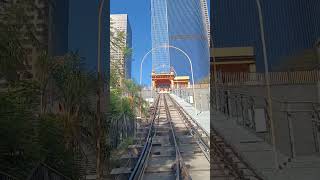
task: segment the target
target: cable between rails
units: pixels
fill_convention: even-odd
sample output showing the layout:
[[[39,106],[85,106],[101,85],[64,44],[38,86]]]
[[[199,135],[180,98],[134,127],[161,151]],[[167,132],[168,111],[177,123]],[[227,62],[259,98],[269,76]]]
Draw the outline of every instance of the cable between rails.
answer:
[[[166,112],[167,118],[169,121],[172,134],[174,142],[176,153],[176,180],[181,180],[179,179],[187,180],[191,180],[191,177],[185,164],[181,155],[176,139],[175,131],[173,125],[170,112],[169,109],[166,99],[166,95],[164,95],[164,101]]]

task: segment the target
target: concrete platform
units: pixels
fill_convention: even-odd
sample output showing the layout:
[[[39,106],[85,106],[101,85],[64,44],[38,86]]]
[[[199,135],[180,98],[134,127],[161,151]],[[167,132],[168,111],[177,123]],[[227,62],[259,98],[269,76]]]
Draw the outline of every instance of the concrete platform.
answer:
[[[194,171],[190,171],[189,173],[193,180],[210,180],[210,171],[206,170],[202,171],[204,170],[198,170],[200,171],[192,170]],[[214,180],[216,180],[215,178]]]
[[[171,97],[187,112],[192,118],[196,120],[203,129],[209,134],[210,134],[210,111],[203,111],[201,112],[193,107],[192,105],[187,102],[186,102],[181,98],[173,94],[170,94]]]
[[[112,175],[125,174],[129,174],[133,171],[132,170],[131,168],[124,167],[120,167],[122,168],[116,168],[112,170],[110,174]]]
[[[142,179],[145,180],[175,180],[176,178],[174,173],[170,172],[162,172],[160,173],[148,173],[144,175]]]
[[[278,152],[279,164],[283,166],[283,169],[276,168],[274,161],[274,154],[272,150],[272,146],[264,141],[253,133],[236,124],[236,122],[234,119],[228,118],[221,113],[216,111],[212,112],[212,116],[213,114],[211,125],[225,140],[228,144],[232,146],[248,164],[252,167],[266,180],[320,180],[320,156],[312,156],[298,157],[289,161],[290,158]],[[287,164],[284,166],[283,164]]]

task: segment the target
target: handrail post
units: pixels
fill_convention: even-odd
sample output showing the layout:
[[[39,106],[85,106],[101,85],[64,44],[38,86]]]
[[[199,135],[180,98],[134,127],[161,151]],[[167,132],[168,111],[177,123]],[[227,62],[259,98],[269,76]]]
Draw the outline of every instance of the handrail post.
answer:
[[[295,142],[293,130],[292,117],[290,111],[290,105],[289,103],[285,103],[286,107],[286,113],[285,111],[286,117],[287,122],[288,120],[288,129],[289,137],[290,145],[291,157],[294,158],[296,157]]]

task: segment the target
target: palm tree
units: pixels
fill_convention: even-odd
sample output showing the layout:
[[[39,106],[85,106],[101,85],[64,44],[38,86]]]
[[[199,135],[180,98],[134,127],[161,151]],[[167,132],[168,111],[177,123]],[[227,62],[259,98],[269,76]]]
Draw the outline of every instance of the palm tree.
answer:
[[[55,87],[58,94],[55,98],[57,102],[60,120],[63,122],[64,135],[65,145],[66,149],[71,149],[76,154],[80,155],[81,150],[84,146],[89,147],[93,147],[95,145],[91,143],[96,141],[96,125],[94,120],[96,116],[94,100],[97,90],[97,80],[92,72],[84,71],[82,63],[83,59],[76,53],[70,52],[54,64],[52,70],[52,76]],[[94,149],[89,148],[92,152]],[[103,139],[107,139],[104,135]],[[104,142],[102,146],[106,146]],[[103,128],[106,128],[103,123]],[[79,167],[81,164],[77,164]]]
[[[122,141],[127,138],[133,135],[134,131],[135,120],[137,113],[139,109],[138,108],[141,102],[144,108],[145,106],[145,101],[140,98],[139,93],[141,88],[131,80],[125,80],[124,85],[122,89],[119,88],[111,90],[111,126],[114,128],[110,128],[113,130],[110,135],[113,141],[112,145],[115,148]]]
[[[10,84],[4,92],[0,91],[0,112],[1,136],[0,144],[2,148],[3,143],[12,144],[8,152],[12,153],[23,152],[25,156],[29,158],[28,151],[36,155],[41,155],[41,157],[30,157],[30,159],[19,159],[19,163],[24,164],[38,162],[42,159],[46,159],[48,149],[45,149],[43,144],[45,139],[41,137],[47,137],[48,133],[53,133],[52,137],[56,142],[63,142],[65,151],[59,152],[51,152],[55,156],[49,160],[55,160],[64,161],[66,159],[59,159],[63,153],[70,152],[70,149],[75,154],[78,148],[85,138],[94,138],[94,124],[88,122],[96,117],[91,105],[92,101],[91,98],[95,96],[96,89],[91,87],[96,87],[96,79],[88,72],[82,69],[81,59],[77,53],[70,53],[59,59],[53,61],[53,57],[48,56],[45,49],[39,42],[35,36],[34,24],[30,20],[25,10],[29,8],[36,8],[34,5],[34,0],[17,0],[16,3],[8,2],[9,6],[5,8],[0,21],[0,79],[4,79]],[[31,41],[31,45],[40,49],[40,55],[34,63],[34,79],[26,79],[20,78],[23,73],[27,72],[28,65],[25,46],[24,45],[25,41]],[[53,98],[58,107],[59,112],[53,111],[49,114],[47,111],[48,100],[48,85],[52,86]],[[52,132],[51,129],[58,129],[52,127],[55,123],[62,124],[62,135],[60,132]],[[38,116],[39,106],[41,116]],[[58,163],[52,165],[59,167]],[[2,158],[2,153],[0,161],[4,162]],[[62,141],[58,135],[63,137]]]
[[[24,62],[25,58],[24,53],[22,46],[18,40],[12,32],[12,37],[10,32],[6,33],[6,32],[0,30],[0,78],[4,78],[7,82],[11,83],[18,80],[19,78],[19,71],[21,71],[25,70]]]
[[[70,147],[74,144],[78,144],[80,140],[80,121],[82,117],[86,113],[90,114],[95,111],[89,108],[90,100],[90,95],[94,94],[95,90],[92,88],[96,82],[91,73],[88,73],[83,70],[81,66],[81,59],[78,54],[74,53],[68,53],[62,60],[55,64],[53,70],[52,74],[58,93],[57,99],[59,108],[59,112],[62,118],[64,123],[66,143],[66,147]],[[86,111],[82,111],[86,109]]]
[[[37,89],[32,82],[16,82],[8,88],[8,90],[0,93],[0,147],[1,151],[0,156],[0,170],[8,173],[20,178],[26,177],[35,164],[40,160],[42,156],[41,149],[37,140],[37,134],[35,131],[35,127],[31,125],[36,117],[33,112],[35,105],[37,102]]]
[[[52,63],[52,59],[48,56],[47,52],[43,51],[41,54],[37,59],[35,63],[35,68],[34,66],[35,74],[35,79],[38,81],[40,90],[40,114],[44,114],[46,112],[46,108],[47,100],[46,101],[47,90],[48,84],[50,80],[50,76],[51,68],[53,67]]]

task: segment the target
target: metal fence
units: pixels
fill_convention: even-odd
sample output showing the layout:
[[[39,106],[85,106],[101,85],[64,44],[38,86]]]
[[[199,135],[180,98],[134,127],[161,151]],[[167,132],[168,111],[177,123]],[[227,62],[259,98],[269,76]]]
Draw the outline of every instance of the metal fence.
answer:
[[[10,176],[10,175],[0,171],[0,180],[18,180],[14,177]]]
[[[40,163],[38,167],[35,168],[33,172],[27,179],[28,180],[71,180],[71,179],[67,177],[55,170],[43,163]]]
[[[210,88],[210,84],[209,83],[205,83],[203,84],[196,84],[195,83],[194,88],[197,89]],[[189,88],[192,88],[193,87],[191,84]]]
[[[28,180],[72,180],[50,167],[43,163],[41,163],[35,168],[34,168],[29,177],[25,178]],[[0,171],[0,180],[21,180],[19,179],[6,173]]]
[[[210,89],[208,84],[206,85],[202,85],[204,86],[199,85],[198,88],[195,88],[195,97],[193,97],[193,89],[191,88],[181,88],[172,90],[172,93],[181,98],[185,101],[193,105],[194,106],[196,106],[197,110],[202,111],[209,111],[210,109]]]
[[[306,155],[320,152],[320,104],[314,102],[292,101],[281,101],[276,99],[272,99],[272,107],[273,121],[275,124],[276,146],[281,152],[292,157],[299,155]],[[221,112],[241,126],[256,134],[267,142],[271,143],[270,117],[269,115],[271,110],[268,109],[268,102],[265,97],[257,96],[251,96],[247,94],[228,90],[217,89],[217,92],[213,92],[212,96],[213,110]]]
[[[303,71],[281,72],[270,72],[269,74],[270,80],[270,84],[276,85],[279,84],[300,84],[315,83],[320,81],[320,71],[318,70],[312,70],[308,71]],[[222,85],[220,84],[232,86],[241,85],[264,85],[265,83],[265,74],[263,73],[251,73],[243,72],[227,73],[217,72],[217,80],[214,82],[220,85]],[[215,78],[215,77],[214,73],[211,73],[211,78],[213,83]]]

